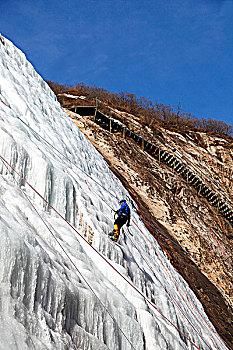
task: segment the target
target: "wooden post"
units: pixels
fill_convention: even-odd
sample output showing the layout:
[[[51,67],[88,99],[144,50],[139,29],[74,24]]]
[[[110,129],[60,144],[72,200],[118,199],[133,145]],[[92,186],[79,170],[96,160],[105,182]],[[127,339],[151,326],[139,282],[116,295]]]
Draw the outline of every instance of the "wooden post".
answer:
[[[200,195],[202,188],[202,184],[201,182],[198,192],[199,196]]]
[[[144,138],[142,138],[142,149],[144,152]]]
[[[96,121],[97,107],[97,103],[96,102],[94,113],[94,118],[93,119],[95,123]]]
[[[112,131],[112,118],[109,119],[110,123],[110,134]]]
[[[95,110],[94,117],[94,122],[96,122],[96,116],[98,108],[98,101],[97,97],[95,98],[96,102]]]

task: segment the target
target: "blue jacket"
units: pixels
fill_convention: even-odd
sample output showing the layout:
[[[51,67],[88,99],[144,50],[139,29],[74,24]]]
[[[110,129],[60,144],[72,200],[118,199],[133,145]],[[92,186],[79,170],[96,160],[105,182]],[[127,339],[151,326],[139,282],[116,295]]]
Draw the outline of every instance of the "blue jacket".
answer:
[[[121,205],[120,209],[118,210],[117,211],[118,216],[120,216],[124,215],[128,217],[128,224],[130,221],[130,209],[127,203],[125,202],[124,201]]]

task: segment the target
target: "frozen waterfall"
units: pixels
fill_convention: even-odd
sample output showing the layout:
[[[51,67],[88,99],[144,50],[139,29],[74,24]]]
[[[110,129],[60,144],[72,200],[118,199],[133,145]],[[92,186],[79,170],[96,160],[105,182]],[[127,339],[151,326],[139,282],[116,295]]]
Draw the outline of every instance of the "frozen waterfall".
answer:
[[[109,169],[107,163],[63,112],[54,94],[28,61],[23,53],[1,35],[0,40],[0,198],[0,233],[1,237],[0,256],[0,350],[52,349],[105,350],[138,350],[227,349],[206,315],[202,306],[181,276],[174,269],[160,247],[144,226],[136,212],[132,210],[133,226],[120,237],[119,245],[110,241],[108,235],[113,223],[113,208],[118,209],[118,200],[129,195],[121,183]],[[83,240],[77,232],[87,241]]]

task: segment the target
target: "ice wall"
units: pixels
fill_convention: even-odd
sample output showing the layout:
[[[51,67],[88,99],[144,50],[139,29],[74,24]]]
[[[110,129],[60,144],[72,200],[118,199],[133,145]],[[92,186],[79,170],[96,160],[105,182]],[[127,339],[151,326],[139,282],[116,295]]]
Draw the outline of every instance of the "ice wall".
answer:
[[[176,272],[156,242],[145,228],[134,210],[132,210],[133,226],[121,236],[119,245],[112,243],[107,234],[112,230],[113,218],[112,208],[117,209],[119,199],[129,195],[121,183],[111,172],[102,157],[63,112],[53,93],[27,60],[22,52],[1,35],[0,43],[0,156],[9,162],[9,167],[0,159],[0,319],[1,349],[83,349],[138,350],[227,349],[205,314],[201,305],[180,275]],[[108,260],[103,260],[50,206],[54,207],[97,250]],[[141,295],[118,274],[116,269],[146,296]],[[46,203],[28,184],[46,199]],[[115,270],[107,263],[111,262]]]

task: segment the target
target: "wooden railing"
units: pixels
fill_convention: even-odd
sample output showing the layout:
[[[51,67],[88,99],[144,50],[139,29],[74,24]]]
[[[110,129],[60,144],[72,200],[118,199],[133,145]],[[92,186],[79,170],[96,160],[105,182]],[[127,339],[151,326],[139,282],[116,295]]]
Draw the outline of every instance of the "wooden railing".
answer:
[[[131,138],[147,153],[161,163],[165,164],[179,174],[187,183],[195,188],[199,194],[206,198],[209,203],[218,210],[218,211],[233,227],[233,211],[230,205],[220,192],[220,191],[211,189],[191,168],[179,157],[166,150],[161,147],[150,142],[143,137],[132,131],[121,122],[101,112],[101,101],[95,99],[95,105],[87,106],[72,106],[67,109],[79,114],[82,110],[82,115],[86,115],[87,111],[89,111],[88,115],[93,115],[95,123],[112,133],[120,132],[124,138]],[[107,109],[106,105],[104,105],[104,109]],[[109,108],[110,113],[112,113],[111,109]]]

